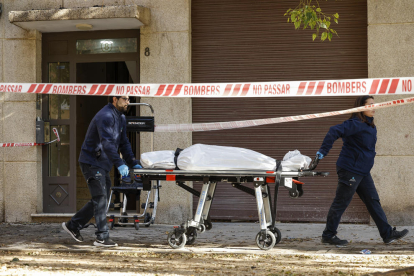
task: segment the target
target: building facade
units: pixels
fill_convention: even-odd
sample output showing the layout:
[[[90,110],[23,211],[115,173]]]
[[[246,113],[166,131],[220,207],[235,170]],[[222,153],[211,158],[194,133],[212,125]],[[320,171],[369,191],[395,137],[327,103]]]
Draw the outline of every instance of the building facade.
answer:
[[[340,13],[340,23],[336,29],[340,35],[331,42],[311,42],[311,32],[295,31],[282,15],[293,1],[195,1],[135,0],[104,1],[55,0],[21,1],[3,0],[2,5],[0,43],[0,82],[11,83],[158,83],[237,82],[405,77],[414,75],[411,63],[413,33],[412,12],[414,4],[407,0],[375,0],[326,3],[326,10]],[[0,221],[8,222],[42,220],[48,217],[70,217],[88,198],[88,190],[76,163],[80,147],[90,119],[106,102],[105,96],[42,96],[13,93],[0,93],[2,115],[0,137],[3,142],[31,142],[36,140],[36,117],[59,128],[63,138],[58,146],[0,148]],[[303,114],[350,108],[355,96],[315,98],[274,98],[242,100],[236,99],[182,99],[140,98],[135,100],[153,105],[157,124],[171,124],[251,119]],[[410,180],[414,174],[408,167],[414,158],[413,129],[411,125],[412,107],[408,106],[382,109],[376,115],[378,130],[377,157],[372,173],[383,205],[391,224],[414,224],[411,214]],[[300,149],[305,155],[314,155],[330,125],[342,122],[346,116],[327,119],[250,129],[196,133],[154,133],[154,150],[173,150],[199,143],[246,147],[279,159],[289,150]],[[331,176],[322,180],[310,179],[303,198],[294,200],[280,193],[277,218],[284,221],[323,221],[336,188],[334,164],[341,146],[338,141],[331,154],[319,167],[331,172]],[[156,223],[180,223],[191,216],[196,198],[170,182],[162,184]],[[211,218],[230,220],[256,220],[254,198],[245,198],[224,185],[219,185]],[[369,216],[359,199],[355,199],[344,217],[344,221],[369,223]],[[131,137],[136,154],[151,150],[151,133]],[[108,41],[134,47],[113,51]],[[401,97],[377,95],[375,101],[380,102]],[[150,111],[142,108],[135,113],[150,115]],[[101,48],[93,48],[94,43],[100,43]]]

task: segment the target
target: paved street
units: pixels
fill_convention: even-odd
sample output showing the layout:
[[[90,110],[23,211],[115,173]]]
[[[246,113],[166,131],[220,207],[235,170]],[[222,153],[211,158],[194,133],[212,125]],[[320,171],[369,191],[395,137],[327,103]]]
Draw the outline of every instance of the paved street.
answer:
[[[414,266],[414,226],[406,227],[411,231],[404,240],[388,245],[383,244],[375,226],[346,224],[340,225],[339,236],[349,240],[351,244],[343,249],[321,244],[320,235],[324,227],[324,224],[283,223],[277,225],[282,234],[282,241],[269,251],[260,250],[255,243],[255,236],[260,231],[257,223],[213,223],[213,228],[203,233],[199,233],[195,243],[178,250],[170,247],[167,242],[167,233],[174,228],[169,225],[153,225],[136,230],[132,227],[116,227],[110,233],[113,240],[119,243],[118,247],[110,249],[101,249],[93,246],[94,230],[93,226],[81,231],[86,242],[77,243],[56,223],[9,224],[5,223],[0,224],[1,239],[0,244],[0,275],[31,275],[35,271],[40,275],[92,275],[104,271],[121,275],[133,275],[138,269],[142,275],[211,275],[223,273],[235,275],[307,275],[362,275],[367,273],[384,272]],[[371,254],[359,253],[365,249],[371,250]]]

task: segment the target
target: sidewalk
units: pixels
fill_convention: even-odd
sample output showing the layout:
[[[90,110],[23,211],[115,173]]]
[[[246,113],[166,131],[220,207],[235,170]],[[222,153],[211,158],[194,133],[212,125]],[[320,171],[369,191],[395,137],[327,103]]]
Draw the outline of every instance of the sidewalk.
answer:
[[[258,223],[223,223],[213,222],[213,228],[203,233],[199,233],[194,245],[188,245],[181,249],[172,249],[167,242],[167,232],[174,230],[172,225],[152,225],[148,227],[141,227],[138,231],[133,227],[116,227],[110,231],[111,238],[118,243],[118,247],[104,250],[129,251],[135,252],[143,250],[161,253],[187,252],[198,253],[226,253],[249,254],[360,254],[360,250],[367,249],[373,254],[388,255],[401,255],[410,256],[414,255],[414,226],[398,226],[397,231],[406,228],[411,232],[403,239],[386,246],[382,241],[375,226],[348,224],[341,224],[337,235],[343,239],[347,239],[350,243],[347,247],[343,248],[322,244],[320,238],[325,224],[305,223],[282,223],[276,224],[282,234],[282,241],[269,251],[260,250],[255,243],[255,238],[260,229]],[[39,223],[17,224],[0,223],[0,250],[33,251],[39,250],[44,251],[83,252],[102,250],[93,246],[95,228],[91,226],[81,231],[84,240],[83,244],[76,242],[61,228],[61,224],[55,223]]]

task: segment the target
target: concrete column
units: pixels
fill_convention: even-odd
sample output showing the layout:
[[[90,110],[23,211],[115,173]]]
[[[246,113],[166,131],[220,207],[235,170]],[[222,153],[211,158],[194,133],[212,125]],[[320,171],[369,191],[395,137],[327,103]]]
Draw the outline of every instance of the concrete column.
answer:
[[[414,188],[411,183],[414,178],[414,172],[411,167],[414,161],[414,126],[412,122],[414,115],[414,105],[401,106],[377,110],[375,119],[378,130],[377,155],[372,173],[383,207],[387,215],[390,225],[414,225],[412,193]],[[410,0],[368,0],[368,62],[369,78],[381,78],[414,77],[414,68],[412,61],[414,57],[414,1]],[[408,97],[404,95],[396,96],[376,96],[375,101],[379,102]]]
[[[126,5],[132,4],[143,5],[151,10],[151,23],[141,29],[140,54],[140,78],[141,83],[191,83],[191,51],[190,0],[167,1],[163,0],[146,0],[140,1],[126,0]],[[180,223],[192,216],[192,195],[177,186],[172,182],[163,182],[160,194],[161,198],[157,213],[156,223],[176,224]],[[168,124],[191,123],[192,118],[191,109],[191,99],[172,99],[150,98],[141,98],[141,102],[148,103],[154,107],[156,124]],[[178,148],[186,148],[192,144],[192,133],[154,133],[154,150],[174,150]],[[141,152],[150,152],[150,133],[141,133]],[[141,115],[150,115],[149,108],[141,108]],[[143,54],[148,46],[150,55]]]
[[[4,157],[3,148],[0,148],[0,222],[4,221],[5,214],[4,207],[4,198],[5,193],[4,184],[4,169],[3,171],[4,165]],[[3,52],[4,34],[4,30],[3,23],[4,22],[0,21],[0,82],[4,82],[3,71]],[[4,141],[3,136],[3,111],[4,97],[4,93],[0,93],[0,128],[0,141]]]
[[[21,221],[31,221],[31,214],[42,211],[41,153],[41,147],[0,148],[0,221],[12,222]],[[35,31],[26,31],[9,23],[8,16],[8,11],[47,7],[45,5],[55,1],[36,2],[37,6],[30,1],[19,1],[5,0],[3,4],[3,14],[1,18],[0,49],[0,81],[5,82],[15,82],[20,83],[29,82],[41,82],[41,34]],[[36,95],[5,93],[1,93],[0,102],[1,119],[0,124],[0,136],[1,142],[35,142],[35,119],[41,113],[36,108]]]

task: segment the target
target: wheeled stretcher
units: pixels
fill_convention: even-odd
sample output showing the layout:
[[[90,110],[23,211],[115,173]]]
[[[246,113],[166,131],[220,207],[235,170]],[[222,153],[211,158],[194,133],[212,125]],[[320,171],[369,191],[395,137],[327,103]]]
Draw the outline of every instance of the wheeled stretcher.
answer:
[[[137,231],[141,225],[147,227],[154,223],[157,209],[157,205],[160,200],[159,189],[162,187],[158,181],[149,186],[144,189],[140,178],[134,175],[134,174],[131,170],[129,177],[123,178],[120,177],[120,185],[112,187],[106,210],[107,217],[109,221],[109,227],[111,230],[116,226],[120,226],[133,225]],[[140,116],[126,116],[127,126],[127,132],[151,132],[151,150],[153,151],[154,138],[153,134],[154,130],[154,116],[148,116],[144,117]],[[136,214],[127,214],[127,195],[136,195]],[[150,108],[152,115],[154,115],[154,109],[150,104],[144,103],[130,103],[131,106],[145,106]],[[146,191],[146,201],[141,206],[140,199],[141,191]],[[112,203],[112,199],[114,195],[119,195],[122,201],[118,203]],[[120,208],[120,213],[118,214],[109,213],[110,208]],[[139,213],[140,206],[143,212]]]
[[[168,234],[167,242],[173,248],[182,248],[187,244],[193,244],[197,237],[197,232],[203,233],[206,230],[212,229],[212,224],[209,215],[210,208],[212,204],[217,183],[222,182],[231,183],[233,187],[256,197],[257,206],[260,225],[260,230],[256,236],[256,243],[259,248],[265,250],[272,249],[281,239],[281,232],[275,225],[276,211],[278,190],[279,186],[285,187],[293,199],[303,195],[302,183],[298,180],[300,177],[315,176],[328,176],[329,172],[319,172],[313,171],[317,165],[318,161],[317,156],[311,163],[308,170],[288,171],[282,171],[282,166],[279,161],[275,171],[247,170],[233,171],[235,170],[223,171],[195,171],[173,170],[147,169],[135,169],[133,174],[141,176],[144,190],[149,189],[154,181],[174,181],[178,186],[199,197],[199,201],[197,207],[194,218],[185,222]],[[203,181],[203,189],[199,192],[184,184],[187,181]],[[275,184],[274,200],[272,204],[269,184]],[[254,183],[254,189],[242,185],[245,183]]]
[[[140,199],[141,191],[143,191],[143,186],[140,178],[131,173],[131,176],[121,181],[121,185],[113,187],[111,187],[111,191],[106,210],[107,216],[109,220],[109,229],[112,230],[115,225],[120,226],[133,225],[137,231],[141,225],[147,227],[154,223],[156,215],[157,205],[159,198],[159,190],[161,186],[158,180],[149,187],[150,188],[145,190],[147,193],[145,202],[141,206],[143,210],[141,214],[138,213],[138,208],[140,207]],[[135,193],[137,201],[137,214],[127,214],[126,210],[127,204],[127,195],[130,195]],[[122,200],[118,207],[120,208],[120,214],[110,214],[108,209],[116,207],[114,203],[112,203],[112,198],[114,194],[119,194],[122,198]],[[139,221],[142,217],[143,222]],[[152,208],[152,212],[148,211]]]

